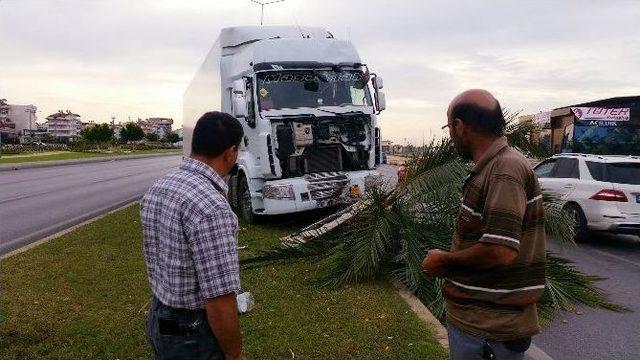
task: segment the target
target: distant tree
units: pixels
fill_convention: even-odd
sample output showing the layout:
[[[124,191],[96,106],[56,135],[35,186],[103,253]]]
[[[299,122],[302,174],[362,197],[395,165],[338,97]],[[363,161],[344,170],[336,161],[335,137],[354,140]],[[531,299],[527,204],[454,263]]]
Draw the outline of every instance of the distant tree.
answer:
[[[120,133],[120,137],[121,141],[125,143],[131,141],[136,141],[140,140],[144,138],[144,133],[141,127],[134,123],[128,123],[121,129]]]
[[[110,142],[113,138],[114,131],[107,124],[99,124],[83,129],[80,134],[84,140],[90,143],[101,143]]]
[[[42,139],[43,143],[51,144],[56,143],[56,137],[54,136],[50,133],[45,133],[44,135],[43,133]]]
[[[176,133],[169,133],[166,137],[166,141],[173,144],[174,143],[176,143],[182,140],[178,134]]]
[[[152,142],[156,142],[159,141],[159,135],[155,133],[151,132],[147,134],[146,133],[145,137],[148,141]]]

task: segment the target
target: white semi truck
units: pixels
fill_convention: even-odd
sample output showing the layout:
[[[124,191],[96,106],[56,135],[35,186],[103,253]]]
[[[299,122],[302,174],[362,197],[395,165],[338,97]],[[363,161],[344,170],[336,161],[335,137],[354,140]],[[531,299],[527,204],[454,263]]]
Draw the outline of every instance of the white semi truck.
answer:
[[[380,134],[376,117],[385,107],[382,79],[369,71],[350,42],[336,39],[326,29],[294,26],[244,26],[223,29],[216,42],[185,92],[183,101],[184,137],[184,155],[189,157],[193,128],[198,118],[206,112],[216,110],[233,114],[242,124],[245,135],[241,143],[238,163],[240,172],[229,179],[229,201],[242,218],[251,222],[256,215],[270,215],[292,213],[356,201],[372,186],[379,184],[381,176],[375,169],[381,162]]]

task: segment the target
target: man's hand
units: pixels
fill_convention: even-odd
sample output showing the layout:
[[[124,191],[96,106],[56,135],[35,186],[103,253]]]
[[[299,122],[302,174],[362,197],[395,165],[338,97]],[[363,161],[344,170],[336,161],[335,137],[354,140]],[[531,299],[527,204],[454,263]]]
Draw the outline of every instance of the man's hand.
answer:
[[[450,271],[449,267],[448,258],[449,252],[437,249],[428,251],[426,256],[422,263],[423,269],[429,274],[433,276],[439,277],[443,277]]]

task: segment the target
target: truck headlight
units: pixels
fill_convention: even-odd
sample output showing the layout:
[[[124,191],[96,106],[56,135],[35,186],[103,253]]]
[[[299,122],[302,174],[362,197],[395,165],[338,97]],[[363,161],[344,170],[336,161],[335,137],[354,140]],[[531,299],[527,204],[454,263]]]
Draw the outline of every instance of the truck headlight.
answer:
[[[364,180],[365,186],[365,191],[369,191],[373,188],[377,188],[382,186],[383,184],[383,178],[382,174],[376,173],[372,174],[370,174],[365,176]]]
[[[263,188],[263,197],[267,199],[275,199],[284,200],[282,199],[290,200],[294,200],[295,198],[293,187],[290,183],[285,185],[265,185]]]

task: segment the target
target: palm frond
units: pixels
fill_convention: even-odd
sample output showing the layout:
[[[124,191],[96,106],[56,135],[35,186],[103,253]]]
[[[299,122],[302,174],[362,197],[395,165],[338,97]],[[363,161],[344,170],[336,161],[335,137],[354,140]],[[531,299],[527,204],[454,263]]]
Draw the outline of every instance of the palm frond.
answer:
[[[333,233],[329,235],[333,238],[333,242],[339,244],[334,252],[323,264],[319,279],[329,286],[336,287],[349,283],[373,278],[391,258],[391,250],[397,240],[394,235],[397,219],[389,208],[383,205],[384,197],[375,197],[371,200],[373,205],[361,212],[346,225],[338,229]]]
[[[544,192],[543,194],[545,227],[548,237],[561,245],[575,246],[575,219],[571,213],[562,208],[562,201],[554,194]]]
[[[354,282],[366,281],[380,275],[386,275],[408,287],[439,319],[443,319],[444,309],[440,280],[428,276],[422,269],[421,263],[427,250],[437,248],[449,250],[460,200],[460,187],[470,167],[458,158],[451,143],[446,140],[432,142],[417,152],[407,166],[407,178],[391,191],[377,190],[369,192],[366,199],[285,238],[280,247],[242,261],[243,266],[254,266],[303,258],[319,259],[322,265],[319,279],[324,285],[335,287]],[[547,264],[547,287],[539,306],[541,317],[548,323],[558,311],[570,309],[578,305],[621,311],[627,310],[608,301],[604,292],[595,285],[599,278],[582,273],[568,260],[549,254]],[[573,244],[573,217],[561,208],[559,199],[544,193],[545,228],[549,236],[561,244]],[[532,155],[543,154],[531,140],[531,133],[536,130],[535,124],[515,121],[518,113],[505,113],[508,120],[506,135],[511,144]]]
[[[531,157],[539,159],[550,156],[549,151],[538,142],[532,139],[533,135],[541,131],[541,129],[539,125],[530,120],[520,121],[518,118],[520,113],[506,108],[503,112],[506,123],[505,135],[511,145],[517,148],[522,152]]]
[[[629,311],[629,309],[611,302],[607,298],[605,292],[597,287],[595,283],[603,278],[584,274],[575,267],[571,261],[557,256],[549,252],[547,254],[546,279],[546,288],[538,307],[543,323],[548,324],[556,316],[559,311],[571,311],[575,310],[576,305],[581,305],[594,308],[600,308],[618,312],[622,312]]]

